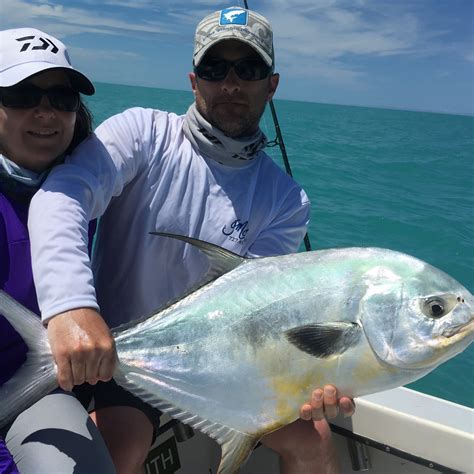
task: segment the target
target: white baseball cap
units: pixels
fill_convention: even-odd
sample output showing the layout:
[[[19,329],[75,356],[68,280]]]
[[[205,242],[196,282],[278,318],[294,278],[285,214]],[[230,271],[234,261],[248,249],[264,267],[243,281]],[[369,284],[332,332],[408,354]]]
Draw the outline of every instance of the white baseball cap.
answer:
[[[240,7],[231,7],[223,10],[217,11],[205,17],[197,26],[195,34],[195,42],[193,60],[194,66],[198,66],[200,62],[208,50],[217,43],[224,40],[233,39],[246,43],[254,49],[262,58],[268,66],[273,67],[274,63],[273,34],[271,26],[267,19],[261,15],[251,10],[244,9]]]
[[[0,87],[8,87],[13,86],[33,75],[46,70],[59,69],[65,70],[70,78],[72,87],[78,92],[88,95],[94,94],[95,90],[93,84],[85,75],[73,68],[65,45],[58,39],[37,29],[29,28],[19,28],[0,31]]]

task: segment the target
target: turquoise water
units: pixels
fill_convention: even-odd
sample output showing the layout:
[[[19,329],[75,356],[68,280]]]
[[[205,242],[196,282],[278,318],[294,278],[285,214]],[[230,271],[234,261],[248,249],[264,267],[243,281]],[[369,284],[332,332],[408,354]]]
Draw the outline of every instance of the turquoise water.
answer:
[[[348,246],[378,246],[406,252],[422,259],[449,273],[474,292],[474,117],[275,100],[275,104],[294,178],[303,185],[313,204],[309,236],[313,249]],[[97,124],[109,116],[131,106],[153,107],[183,114],[193,99],[191,92],[112,85],[98,83],[96,95],[88,100]],[[468,349],[409,387],[474,408],[474,344]],[[276,137],[271,116],[268,110],[261,123],[270,140]],[[268,152],[283,166],[278,148],[272,148]]]

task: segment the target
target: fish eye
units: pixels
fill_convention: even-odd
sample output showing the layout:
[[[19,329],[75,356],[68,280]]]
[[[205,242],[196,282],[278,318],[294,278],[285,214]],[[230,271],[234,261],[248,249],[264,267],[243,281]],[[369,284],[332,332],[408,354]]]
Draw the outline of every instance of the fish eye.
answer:
[[[447,299],[438,296],[425,299],[422,304],[422,310],[425,315],[431,318],[437,319],[444,316],[450,312],[454,305]]]

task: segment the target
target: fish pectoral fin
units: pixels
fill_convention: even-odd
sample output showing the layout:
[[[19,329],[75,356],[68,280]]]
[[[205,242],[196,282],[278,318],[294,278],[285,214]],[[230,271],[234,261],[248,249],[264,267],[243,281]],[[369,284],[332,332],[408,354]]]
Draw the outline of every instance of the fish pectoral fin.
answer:
[[[309,354],[319,358],[327,358],[334,355],[338,355],[343,353],[350,347],[356,344],[361,336],[362,330],[359,324],[348,322],[329,322],[327,323],[316,323],[297,327],[286,331],[285,335],[289,341],[299,349]]]
[[[221,460],[218,470],[218,474],[235,474],[245,462],[258,442],[259,438],[235,431],[233,431],[231,435],[221,446],[222,451]]]
[[[207,256],[209,261],[210,267],[206,275],[205,281],[209,282],[232,270],[247,260],[248,259],[216,245],[197,239],[176,234],[161,232],[150,232],[150,234],[171,238],[183,241],[198,248],[201,252]]]

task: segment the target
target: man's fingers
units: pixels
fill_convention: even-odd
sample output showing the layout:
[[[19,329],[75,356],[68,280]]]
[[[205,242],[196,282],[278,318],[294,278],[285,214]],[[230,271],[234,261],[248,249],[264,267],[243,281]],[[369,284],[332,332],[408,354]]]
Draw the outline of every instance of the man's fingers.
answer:
[[[66,391],[71,391],[74,385],[73,382],[73,374],[71,364],[69,358],[65,357],[61,357],[56,360],[57,370],[57,377],[58,383],[61,388]]]
[[[311,399],[312,415],[312,419],[317,421],[324,419],[324,398],[323,400],[324,395],[323,390],[317,389],[313,391]]]
[[[339,402],[339,407],[341,412],[343,413],[344,417],[349,417],[353,415],[355,411],[355,404],[353,400],[347,397],[342,397]]]
[[[82,356],[78,357],[77,355],[71,359],[71,365],[73,381],[74,386],[83,384],[86,380],[86,362]]]
[[[331,419],[337,417],[339,410],[346,417],[352,416],[355,411],[355,403],[350,397],[342,397],[338,400],[338,393],[335,386],[328,384],[322,389],[315,389],[312,393],[310,404],[306,403],[300,409],[300,418],[303,420],[309,420],[311,419],[317,422],[325,419]]]
[[[106,347],[102,347],[100,350],[96,350],[86,365],[86,382],[94,385],[99,381],[109,381],[113,376],[116,365],[116,359],[115,346],[112,340],[111,344],[106,344]]]
[[[304,404],[300,409],[300,418],[303,420],[307,421],[312,420],[312,406],[309,404]]]
[[[95,384],[99,380],[107,381],[112,378],[116,364],[115,344],[109,328],[98,312],[90,308],[78,308],[57,315],[48,321],[48,334],[53,354],[58,364],[58,383],[64,390],[71,390],[74,385],[80,385],[85,382]],[[62,363],[63,359],[67,359],[67,363]]]
[[[325,414],[328,419],[335,418],[338,413],[338,408],[337,391],[335,387],[331,385],[326,385],[324,388],[324,410]]]
[[[101,359],[98,369],[98,380],[105,382],[111,380],[114,374],[117,363],[117,359],[115,353],[115,349]]]
[[[92,385],[94,385],[98,382],[99,378],[99,369],[101,361],[100,357],[94,356],[89,360],[85,366],[85,379],[84,381]]]

